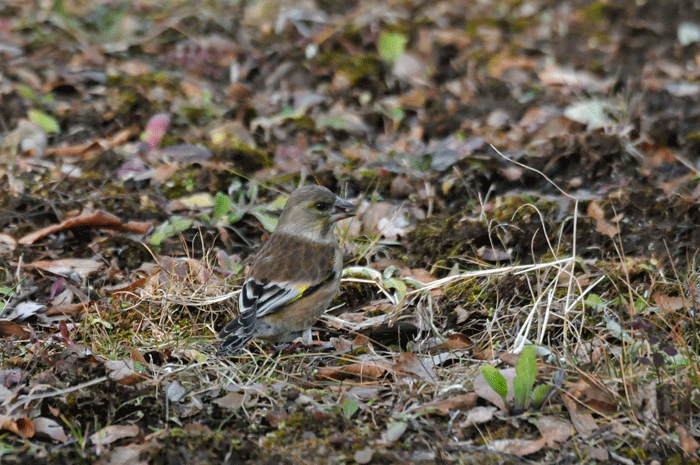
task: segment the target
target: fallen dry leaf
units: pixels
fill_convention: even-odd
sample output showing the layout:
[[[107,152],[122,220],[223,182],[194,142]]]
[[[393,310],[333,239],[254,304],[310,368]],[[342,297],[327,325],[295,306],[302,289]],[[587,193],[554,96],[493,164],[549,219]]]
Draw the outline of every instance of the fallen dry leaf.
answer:
[[[109,378],[126,385],[133,385],[146,380],[150,378],[147,375],[135,372],[135,365],[133,360],[111,360],[104,363],[106,369],[109,373]]]
[[[598,427],[593,417],[590,413],[582,413],[578,411],[578,404],[568,393],[562,393],[562,399],[569,412],[570,417],[575,428],[579,435],[584,439],[590,437],[591,435]]]
[[[542,437],[546,439],[547,447],[552,448],[558,448],[560,443],[562,443],[571,437],[573,433],[573,428],[570,422],[563,419],[552,416],[538,416],[536,425]]]
[[[499,410],[497,407],[493,406],[484,407],[478,406],[471,409],[466,412],[466,417],[464,421],[459,424],[460,428],[465,428],[470,426],[477,425],[489,422],[495,417],[495,413]]]
[[[676,432],[680,441],[681,447],[686,454],[696,460],[700,459],[698,452],[700,445],[696,439],[688,433],[684,425],[679,424],[676,428]]]
[[[398,357],[397,361],[392,368],[397,372],[413,375],[418,378],[427,381],[437,381],[437,375],[433,368],[434,364],[431,357],[420,358],[415,354],[407,352],[401,352]]]
[[[0,337],[3,338],[14,336],[21,338],[25,338],[29,336],[31,332],[21,325],[12,321],[4,320],[0,320]]]
[[[58,224],[51,225],[28,234],[19,239],[18,243],[22,245],[30,245],[42,238],[60,231],[74,229],[78,230],[101,229],[105,229],[123,231],[144,234],[148,232],[153,224],[149,222],[132,222],[124,223],[116,216],[101,210],[90,211],[86,210],[79,215],[68,219]]]
[[[79,280],[83,280],[93,273],[103,267],[104,263],[100,261],[91,259],[86,259],[66,258],[68,259],[46,260],[40,260],[25,265],[29,268],[37,268],[61,276],[69,278],[77,276]]]
[[[587,214],[591,217],[596,221],[596,228],[598,232],[612,238],[620,234],[620,230],[615,226],[606,220],[605,219],[605,214],[603,209],[596,201],[591,201],[587,209]]]
[[[52,419],[43,417],[39,417],[32,420],[36,436],[41,437],[43,436],[59,442],[65,442],[69,439],[62,427],[59,423]]]
[[[478,395],[475,393],[468,393],[466,394],[452,396],[442,400],[438,400],[426,403],[412,409],[411,412],[418,414],[437,414],[443,416],[449,415],[450,411],[459,410],[463,411],[473,408],[478,399]]]
[[[137,425],[110,425],[96,432],[89,437],[90,441],[95,445],[102,446],[110,444],[120,439],[135,437],[141,432]]]
[[[486,444],[487,449],[496,452],[514,455],[521,457],[535,453],[542,449],[546,444],[546,438],[541,438],[537,440],[517,439],[508,439],[492,441]]]
[[[34,427],[30,419],[25,417],[17,418],[16,419],[8,416],[0,415],[0,430],[6,430],[14,433],[24,438],[29,438],[33,437],[35,432]]]

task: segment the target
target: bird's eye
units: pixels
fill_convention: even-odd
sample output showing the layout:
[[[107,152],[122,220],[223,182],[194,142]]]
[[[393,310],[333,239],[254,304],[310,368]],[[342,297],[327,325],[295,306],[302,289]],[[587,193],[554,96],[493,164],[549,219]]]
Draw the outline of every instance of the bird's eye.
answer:
[[[330,203],[326,202],[317,202],[314,206],[314,208],[320,211],[326,211],[330,209],[331,205]]]

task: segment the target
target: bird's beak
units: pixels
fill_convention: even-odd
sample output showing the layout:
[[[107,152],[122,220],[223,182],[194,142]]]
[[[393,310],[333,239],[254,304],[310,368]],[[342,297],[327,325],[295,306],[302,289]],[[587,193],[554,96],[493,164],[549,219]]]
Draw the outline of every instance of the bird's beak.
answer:
[[[346,218],[354,216],[357,208],[356,205],[339,197],[337,197],[331,213],[330,217],[332,221],[337,221]]]

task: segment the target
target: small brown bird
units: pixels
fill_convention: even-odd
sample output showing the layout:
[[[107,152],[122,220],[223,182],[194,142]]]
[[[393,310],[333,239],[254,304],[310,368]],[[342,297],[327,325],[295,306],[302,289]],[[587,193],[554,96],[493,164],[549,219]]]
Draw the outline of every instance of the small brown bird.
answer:
[[[335,222],[354,215],[356,208],[354,204],[340,198],[324,187],[312,185],[298,188],[289,196],[276,228],[255,257],[242,288],[239,299],[240,315],[225,326],[219,334],[219,338],[225,339],[220,345],[216,354],[222,356],[235,354],[250,340],[255,337],[274,342],[289,342],[300,336],[308,346],[311,342],[311,327],[325,311],[338,290],[343,267],[341,250],[334,232]]]

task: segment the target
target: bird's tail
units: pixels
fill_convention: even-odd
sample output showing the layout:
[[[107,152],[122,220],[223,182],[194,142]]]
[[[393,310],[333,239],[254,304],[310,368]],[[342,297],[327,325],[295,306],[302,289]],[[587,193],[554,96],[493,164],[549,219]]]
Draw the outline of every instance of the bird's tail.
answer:
[[[234,355],[238,353],[253,337],[256,323],[256,307],[242,314],[227,324],[220,332],[218,336],[219,339],[225,339],[219,346],[215,355],[219,357]]]

